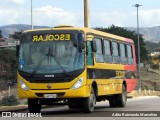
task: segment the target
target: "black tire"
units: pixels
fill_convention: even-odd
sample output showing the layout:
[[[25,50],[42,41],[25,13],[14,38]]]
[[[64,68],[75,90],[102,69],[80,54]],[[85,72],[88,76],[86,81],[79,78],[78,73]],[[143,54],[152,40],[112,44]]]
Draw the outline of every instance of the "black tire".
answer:
[[[117,107],[116,100],[116,96],[114,95],[110,97],[109,100],[110,107],[113,108]]]
[[[68,103],[68,107],[71,109],[76,109],[81,108],[81,105],[78,101],[74,100],[69,100]]]
[[[85,113],[89,113],[93,111],[94,111],[95,104],[96,102],[96,98],[95,93],[93,89],[94,88],[92,88],[90,96],[83,101],[83,110]]]
[[[125,107],[127,99],[127,94],[126,89],[124,83],[122,86],[122,93],[121,94],[117,94],[116,97],[116,101],[117,107]]]
[[[38,99],[28,99],[28,109],[30,113],[40,113],[41,111],[41,104],[38,103]]]

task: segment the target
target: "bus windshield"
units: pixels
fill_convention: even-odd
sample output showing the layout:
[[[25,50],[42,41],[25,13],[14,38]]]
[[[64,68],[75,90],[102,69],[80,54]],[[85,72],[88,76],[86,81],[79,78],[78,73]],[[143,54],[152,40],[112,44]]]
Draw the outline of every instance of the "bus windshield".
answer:
[[[37,33],[31,34],[27,34],[23,35],[21,40],[20,42],[19,63],[19,70],[27,73],[34,74],[51,74],[62,73],[66,73],[82,69],[84,68],[84,52],[83,48],[80,52],[80,43],[83,42],[84,36],[83,38],[83,33],[46,33],[41,34]]]

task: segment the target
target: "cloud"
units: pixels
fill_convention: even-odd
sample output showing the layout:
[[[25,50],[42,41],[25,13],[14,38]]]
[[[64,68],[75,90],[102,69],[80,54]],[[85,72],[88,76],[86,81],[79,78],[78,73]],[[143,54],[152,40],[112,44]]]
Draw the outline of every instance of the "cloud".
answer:
[[[39,8],[34,9],[33,12],[35,24],[48,24],[49,22],[50,26],[64,24],[76,26],[81,26],[82,22],[81,24],[79,21],[81,15],[77,13],[71,12],[66,11],[60,8],[50,6],[49,4],[48,6],[46,6]]]
[[[17,23],[18,13],[16,10],[10,9],[0,9],[0,17],[1,15],[0,23],[4,24],[2,25],[12,24],[16,24]]]
[[[43,7],[33,9],[33,24],[35,25],[50,26],[65,25],[69,25],[82,27],[83,25],[83,20],[82,22],[83,15],[79,13],[69,12],[57,7],[53,7],[48,5]],[[17,24],[31,24],[31,15],[30,10],[24,9],[16,10],[18,9],[8,8],[0,8],[0,17],[1,15],[0,23],[1,23],[0,25]]]
[[[112,25],[112,24],[117,25],[123,27],[136,27],[137,25],[137,12],[135,11],[128,11],[124,12],[120,11],[115,11],[107,12],[109,11],[103,12],[98,11],[95,13],[91,13],[91,26],[96,27],[102,27],[100,26],[106,27]],[[149,27],[156,26],[160,25],[160,9],[152,9],[148,10],[139,10],[139,23],[140,27]]]
[[[33,9],[33,24],[36,25],[51,26],[64,25],[70,25],[74,26],[83,27],[83,11],[76,12],[74,11],[67,11],[63,9],[58,7],[54,7],[50,5],[46,5],[48,6],[45,6]],[[97,11],[93,13],[91,10],[90,21],[91,27],[107,27],[113,24],[116,25],[123,27],[137,27],[136,10],[132,10],[134,11]],[[31,16],[30,9],[22,8],[17,9],[13,8],[0,8],[0,14],[1,18],[0,21],[0,25],[15,24],[30,24],[31,22]],[[140,27],[150,27],[158,25],[160,25],[160,9],[152,9],[148,10],[139,10],[139,19]],[[18,2],[21,1],[26,1],[24,0],[16,0]],[[12,0],[12,1],[16,1],[14,0]]]
[[[105,27],[109,26],[113,24],[115,25],[122,26],[122,27],[125,26],[126,22],[126,21],[129,16],[128,14],[116,11],[112,11],[114,12],[101,12],[91,13],[91,26],[95,27],[99,27],[103,26]]]
[[[25,2],[25,0],[11,0],[11,2],[18,4],[24,4]]]
[[[160,25],[160,9],[154,9],[150,10],[143,10],[139,11],[139,19],[141,24],[145,24],[147,26],[155,26]]]

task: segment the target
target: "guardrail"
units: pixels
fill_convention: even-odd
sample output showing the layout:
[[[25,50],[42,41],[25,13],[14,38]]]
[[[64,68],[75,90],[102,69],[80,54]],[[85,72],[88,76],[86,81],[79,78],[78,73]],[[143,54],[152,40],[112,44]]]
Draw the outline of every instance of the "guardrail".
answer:
[[[145,89],[141,91],[141,92],[140,94],[138,90],[131,91],[133,92],[127,94],[127,96],[137,97],[140,96],[160,96],[160,91],[158,91],[147,89],[149,90]]]
[[[0,46],[0,48],[4,48],[11,47],[16,47],[16,45],[6,45],[4,46]]]

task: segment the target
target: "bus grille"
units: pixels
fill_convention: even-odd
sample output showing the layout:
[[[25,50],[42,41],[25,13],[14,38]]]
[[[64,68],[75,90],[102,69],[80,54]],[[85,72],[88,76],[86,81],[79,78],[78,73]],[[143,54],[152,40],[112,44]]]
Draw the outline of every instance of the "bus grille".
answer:
[[[61,83],[70,82],[75,79],[73,78],[25,78],[28,82],[33,83]]]

